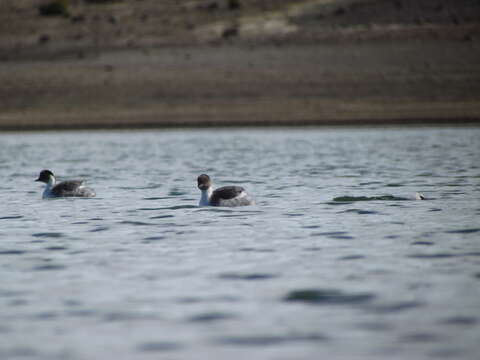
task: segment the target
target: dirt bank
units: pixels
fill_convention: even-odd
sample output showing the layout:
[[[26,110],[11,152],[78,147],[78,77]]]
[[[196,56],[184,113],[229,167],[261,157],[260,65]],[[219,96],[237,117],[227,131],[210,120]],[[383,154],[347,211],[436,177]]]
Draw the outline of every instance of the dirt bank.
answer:
[[[114,1],[105,5],[89,5],[84,0],[70,1],[67,16],[42,16],[30,0],[2,1],[0,19],[0,129],[108,127],[240,125],[354,124],[369,123],[459,122],[480,120],[480,35],[478,16],[480,6],[471,1],[382,1],[366,0],[278,1],[136,1]]]

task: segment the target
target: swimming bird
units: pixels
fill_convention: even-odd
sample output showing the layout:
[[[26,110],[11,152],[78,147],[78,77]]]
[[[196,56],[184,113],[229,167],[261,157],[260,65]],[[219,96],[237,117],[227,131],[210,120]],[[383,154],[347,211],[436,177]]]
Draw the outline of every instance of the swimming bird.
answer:
[[[415,195],[415,199],[418,200],[426,200],[426,197],[421,193],[417,192]]]
[[[254,201],[242,186],[226,186],[213,190],[212,186],[212,182],[209,176],[204,173],[197,178],[198,187],[201,191],[201,197],[199,202],[199,206],[229,206],[227,207],[254,205]]]
[[[49,170],[42,170],[39,175],[39,177],[34,181],[39,181],[47,184],[43,193],[43,198],[74,197],[94,197],[96,194],[94,190],[85,186],[83,180],[75,180],[65,181],[57,183],[54,174]]]

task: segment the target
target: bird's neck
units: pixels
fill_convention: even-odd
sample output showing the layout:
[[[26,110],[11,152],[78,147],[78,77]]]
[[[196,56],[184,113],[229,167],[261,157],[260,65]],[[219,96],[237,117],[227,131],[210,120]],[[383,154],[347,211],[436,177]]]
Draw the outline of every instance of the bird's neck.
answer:
[[[43,193],[43,197],[49,197],[52,189],[55,185],[56,184],[56,180],[54,176],[50,176],[49,179],[48,183],[46,183],[45,189]]]
[[[209,205],[209,201],[213,191],[211,186],[206,190],[201,190],[201,196],[199,204],[201,206],[207,206]]]

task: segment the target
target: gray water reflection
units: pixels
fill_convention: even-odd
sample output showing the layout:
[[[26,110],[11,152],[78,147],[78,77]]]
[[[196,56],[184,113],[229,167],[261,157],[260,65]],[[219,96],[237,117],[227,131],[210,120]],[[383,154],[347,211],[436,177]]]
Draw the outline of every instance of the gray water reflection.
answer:
[[[0,358],[77,359],[108,358],[126,359],[191,358],[267,359],[360,358],[376,359],[435,358],[477,359],[480,314],[480,248],[478,244],[480,204],[480,128],[395,128],[386,129],[190,130],[169,131],[9,133],[0,135],[0,173],[2,177],[0,212]],[[209,172],[216,185],[240,184],[255,196],[258,206],[239,208],[198,208],[197,175]],[[43,167],[51,169],[60,176],[85,178],[97,192],[97,198],[41,200],[41,187],[33,181]],[[431,201],[415,201],[416,191],[422,191]]]

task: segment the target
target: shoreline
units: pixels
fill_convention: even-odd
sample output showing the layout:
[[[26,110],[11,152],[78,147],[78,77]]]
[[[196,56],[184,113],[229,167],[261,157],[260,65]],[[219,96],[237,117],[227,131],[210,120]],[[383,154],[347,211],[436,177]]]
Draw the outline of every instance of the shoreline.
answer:
[[[30,126],[6,126],[0,125],[0,132],[6,133],[25,132],[45,132],[58,131],[62,132],[77,131],[119,131],[166,130],[172,130],[193,129],[197,130],[208,129],[272,129],[313,128],[413,128],[418,127],[422,128],[427,127],[476,127],[480,126],[480,118],[477,117],[473,118],[463,118],[436,120],[432,119],[401,119],[385,121],[385,120],[374,121],[370,120],[348,120],[344,121],[332,120],[327,120],[315,122],[298,122],[294,124],[290,122],[280,123],[275,123],[259,122],[254,124],[250,122],[214,123],[185,122],[180,124],[175,123],[161,124],[156,123],[111,125],[97,124],[88,126],[80,125],[66,125]]]
[[[44,129],[147,128],[229,126],[270,126],[403,124],[412,123],[480,123],[480,66],[476,47],[468,42],[426,42],[338,44],[330,45],[321,44],[257,47],[253,48],[234,46],[157,49],[147,52],[137,51],[105,52],[96,57],[81,59],[0,63],[0,130]]]

